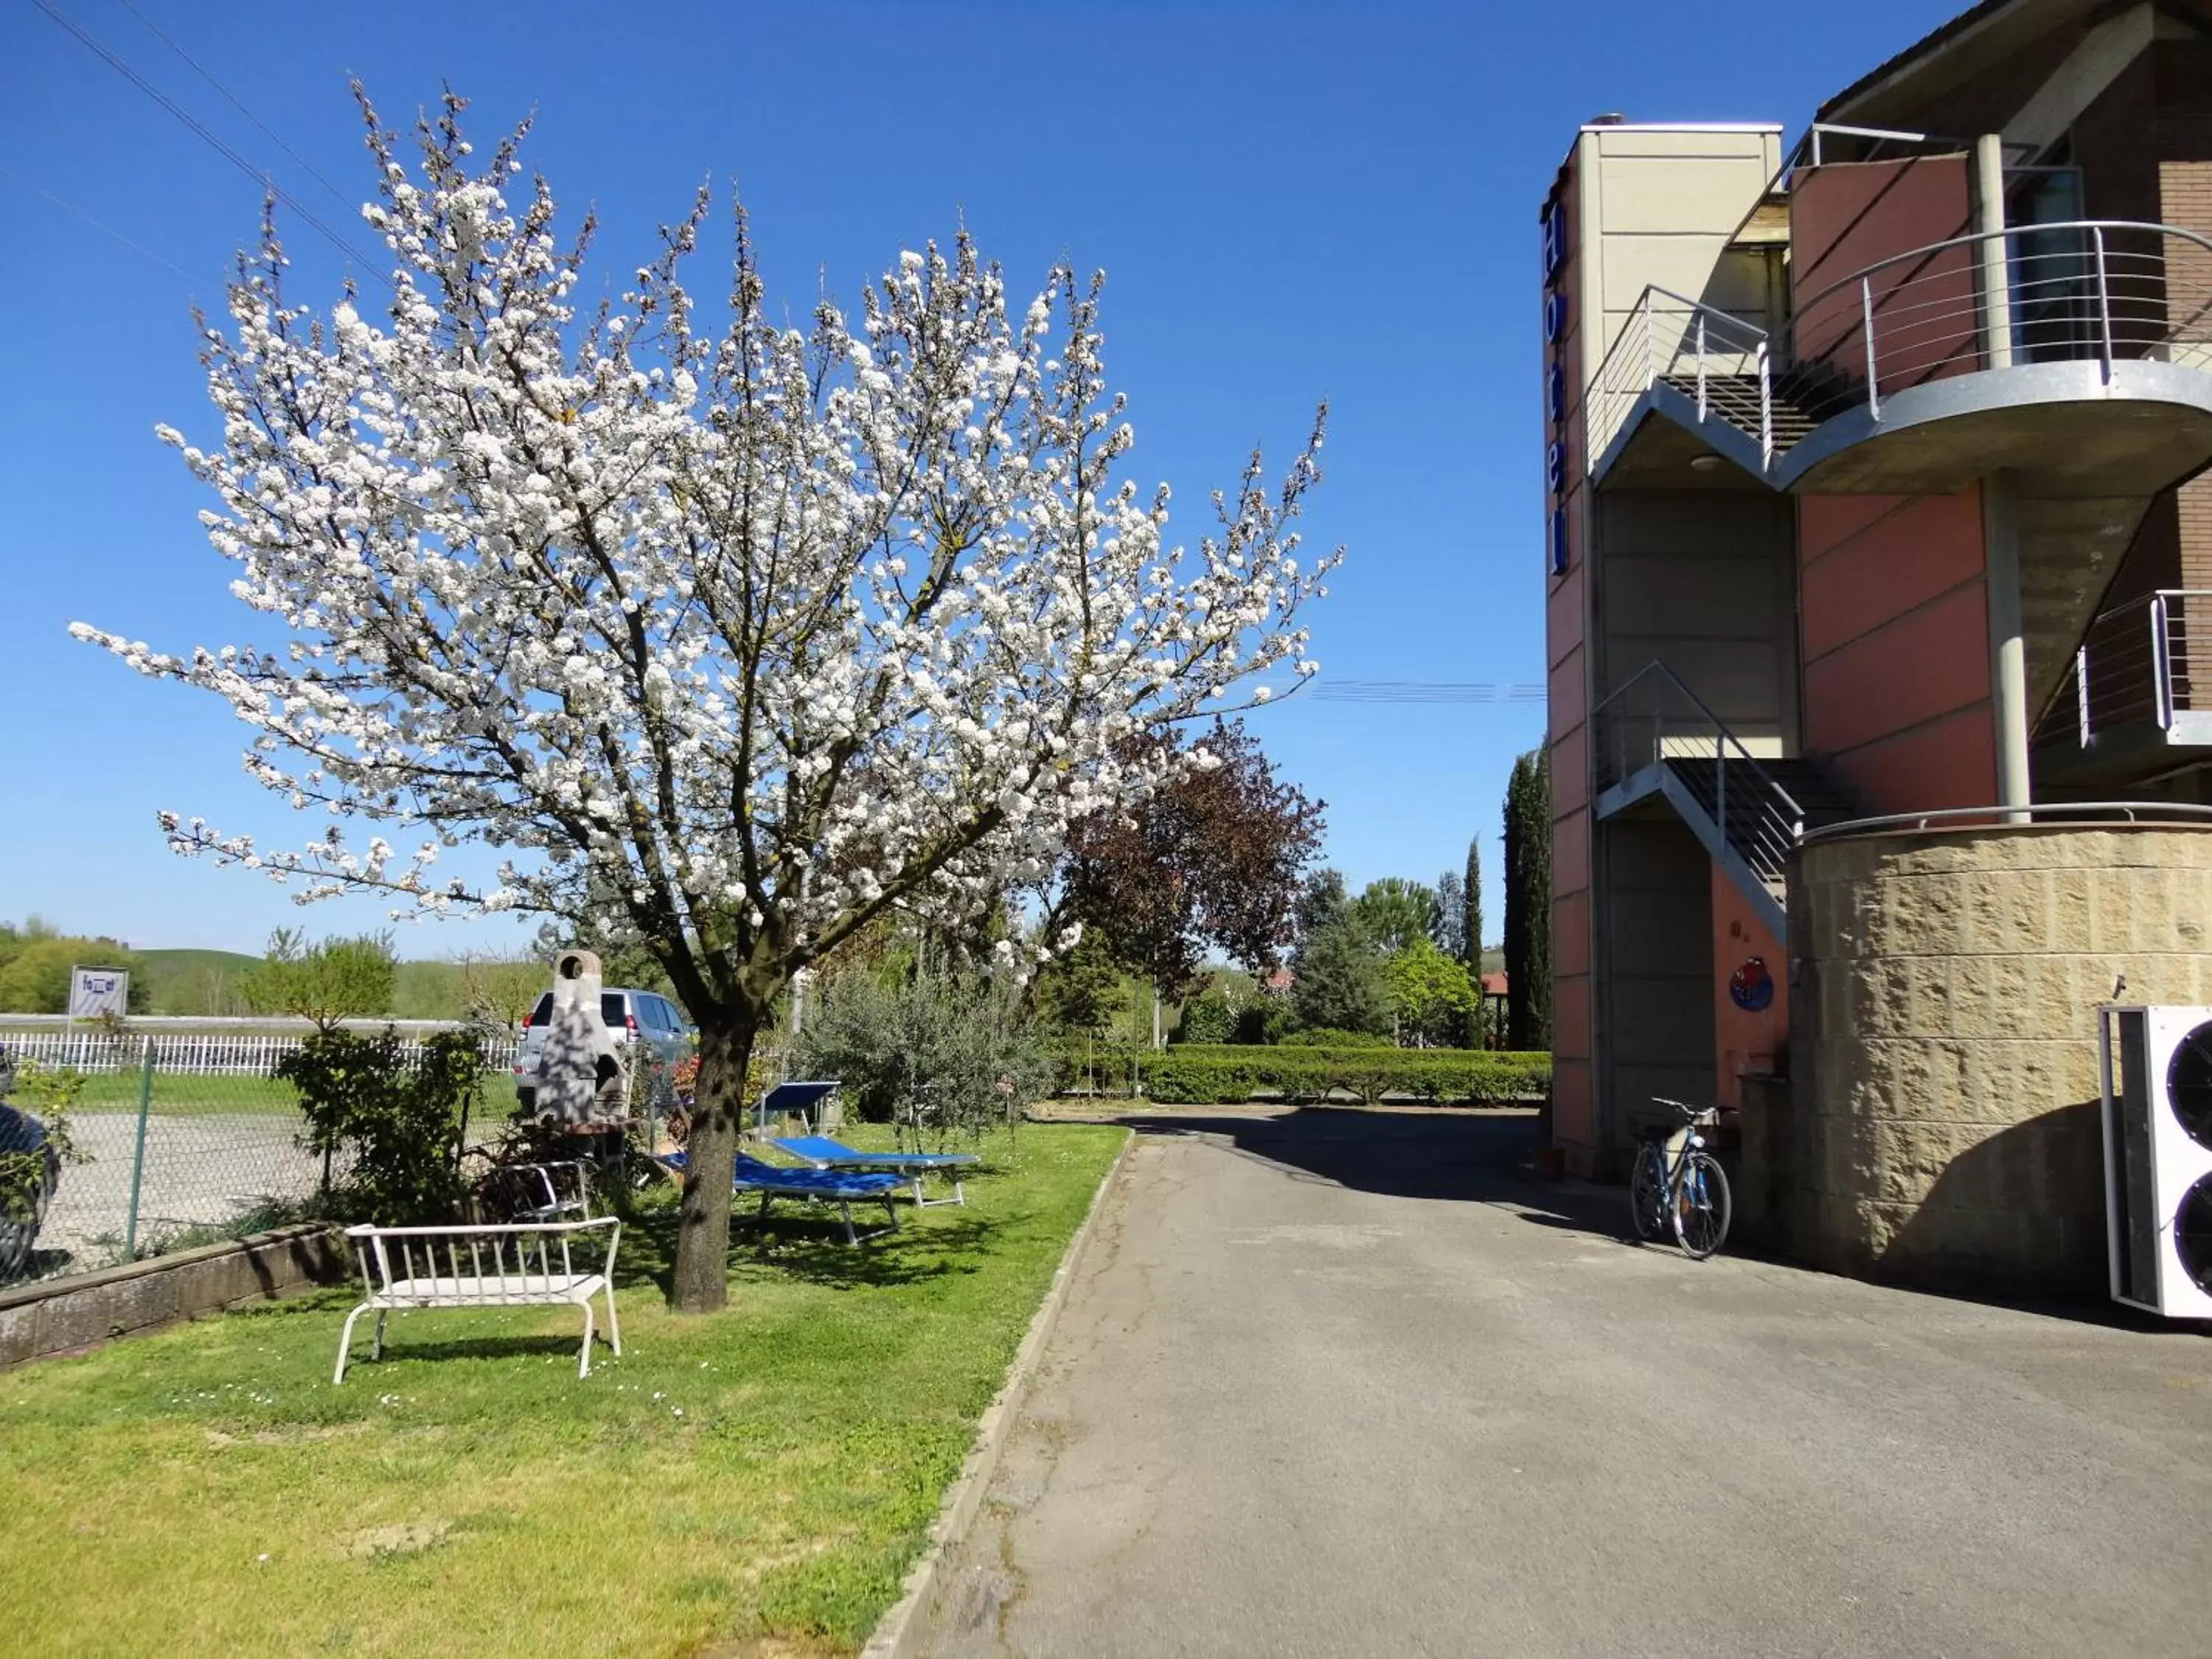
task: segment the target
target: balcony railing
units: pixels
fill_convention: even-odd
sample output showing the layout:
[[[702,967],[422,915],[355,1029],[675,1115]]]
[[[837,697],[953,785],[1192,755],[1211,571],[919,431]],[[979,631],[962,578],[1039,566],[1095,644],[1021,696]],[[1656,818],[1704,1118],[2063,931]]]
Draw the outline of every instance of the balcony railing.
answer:
[[[1757,441],[1765,467],[1814,425],[1862,405],[1880,420],[1886,402],[1902,392],[1957,374],[2027,364],[2097,362],[2109,381],[2116,362],[2145,360],[2212,371],[2212,239],[2191,230],[2132,222],[2084,221],[2029,226],[1951,239],[1887,258],[1796,300],[1790,320],[1770,335],[1750,322],[1657,288],[1647,289],[1593,379],[1589,458],[1594,467],[1643,394],[1661,382],[1696,398],[1699,421],[1717,415]],[[1992,280],[2001,255],[2002,282]]]
[[[2058,692],[2038,726],[2037,742],[2092,749],[2100,737],[2157,729],[2171,741],[2212,741],[2212,730],[2193,731],[2200,716],[2212,727],[2212,590],[2166,589],[2142,596],[2103,612],[2088,626]]]

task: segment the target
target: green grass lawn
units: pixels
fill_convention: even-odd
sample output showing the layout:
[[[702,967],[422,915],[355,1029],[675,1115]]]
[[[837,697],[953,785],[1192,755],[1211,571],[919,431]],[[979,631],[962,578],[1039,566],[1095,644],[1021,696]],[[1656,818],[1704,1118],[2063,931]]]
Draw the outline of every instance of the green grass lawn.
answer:
[[[149,1109],[155,1115],[173,1116],[219,1115],[297,1115],[298,1094],[290,1084],[273,1078],[240,1074],[155,1072]],[[80,1112],[137,1112],[141,1078],[137,1071],[88,1074],[73,1110]],[[510,1072],[501,1069],[487,1073],[477,1118],[504,1120],[515,1108],[514,1083]]]
[[[0,1535],[9,1651],[95,1655],[654,1655],[854,1650],[889,1604],[1123,1131],[1083,1126],[1032,1126],[993,1136],[967,1207],[910,1211],[896,1236],[848,1249],[830,1221],[794,1218],[737,1231],[728,1310],[709,1318],[677,1317],[661,1302],[675,1218],[659,1207],[623,1230],[620,1275],[624,1357],[597,1348],[589,1379],[574,1374],[580,1319],[569,1310],[469,1310],[393,1316],[383,1362],[359,1361],[341,1387],[329,1381],[348,1291],[216,1319],[0,1375]]]

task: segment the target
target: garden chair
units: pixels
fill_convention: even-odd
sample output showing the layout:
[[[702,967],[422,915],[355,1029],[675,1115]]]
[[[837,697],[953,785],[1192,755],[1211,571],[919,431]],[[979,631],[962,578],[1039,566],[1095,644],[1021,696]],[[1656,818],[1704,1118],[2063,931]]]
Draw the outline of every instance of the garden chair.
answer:
[[[767,1220],[772,1200],[778,1197],[836,1206],[849,1245],[895,1231],[898,1223],[891,1195],[908,1183],[902,1176],[887,1172],[854,1172],[816,1169],[793,1169],[773,1165],[742,1153],[735,1157],[732,1174],[733,1189],[738,1194],[759,1194],[760,1206],[756,1220]],[[854,1202],[881,1202],[888,1218],[888,1225],[863,1235],[856,1231],[850,1210]],[[655,1161],[678,1173],[688,1169],[688,1153],[678,1150]]]
[[[917,1208],[945,1204],[964,1204],[964,1187],[957,1174],[951,1176],[953,1194],[951,1198],[930,1200],[924,1196],[924,1175],[953,1170],[978,1163],[977,1155],[966,1153],[914,1153],[860,1151],[826,1135],[817,1134],[775,1139],[772,1146],[819,1169],[890,1172],[910,1182],[913,1199]]]

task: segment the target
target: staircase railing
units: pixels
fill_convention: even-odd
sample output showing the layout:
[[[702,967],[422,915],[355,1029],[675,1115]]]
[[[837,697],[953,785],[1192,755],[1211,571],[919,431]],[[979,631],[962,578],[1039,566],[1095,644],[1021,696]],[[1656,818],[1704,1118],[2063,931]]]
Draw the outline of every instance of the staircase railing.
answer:
[[[2057,694],[2038,724],[2038,743],[2091,748],[2100,735],[2116,729],[2151,724],[2170,731],[2178,714],[2212,713],[2212,590],[2164,589],[2129,600],[2102,613],[2087,627]],[[2191,622],[2208,637],[2205,652],[2195,651]]]
[[[1771,405],[1765,331],[1742,318],[1656,286],[1646,287],[1604,357],[1592,384],[1588,448],[1594,466],[1647,389],[1662,380],[1676,385],[1693,398],[1698,422],[1718,412],[1744,430],[1744,412],[1717,411],[1714,394],[1720,386],[1756,385],[1756,435],[1762,438],[1762,466],[1771,459]]]
[[[1707,815],[1726,844],[1763,884],[1780,884],[1806,823],[1804,810],[1717,715],[1666,665],[1655,660],[1598,704],[1591,716],[1595,778],[1600,794],[1652,766],[1672,762],[1674,782]]]

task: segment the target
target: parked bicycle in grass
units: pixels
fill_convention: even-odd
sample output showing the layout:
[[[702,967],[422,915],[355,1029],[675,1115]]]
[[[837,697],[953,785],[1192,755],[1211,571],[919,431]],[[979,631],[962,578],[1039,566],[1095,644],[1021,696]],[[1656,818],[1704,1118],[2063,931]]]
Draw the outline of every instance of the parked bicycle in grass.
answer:
[[[1704,1131],[1718,1123],[1718,1110],[1654,1096],[1652,1103],[1667,1108],[1682,1121],[1676,1127],[1658,1122],[1643,1131],[1629,1188],[1632,1218],[1638,1238],[1648,1243],[1669,1228],[1683,1253],[1693,1259],[1705,1259],[1718,1250],[1726,1237],[1731,1214],[1731,1197],[1725,1173],[1707,1146]]]

